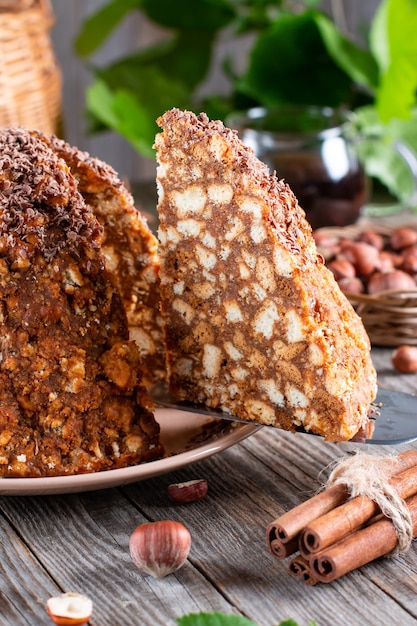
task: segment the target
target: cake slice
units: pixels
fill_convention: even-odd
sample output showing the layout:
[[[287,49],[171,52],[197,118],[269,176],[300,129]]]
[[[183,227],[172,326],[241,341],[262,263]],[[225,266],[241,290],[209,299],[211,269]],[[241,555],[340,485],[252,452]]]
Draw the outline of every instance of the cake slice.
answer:
[[[159,437],[159,426],[153,417],[153,406],[141,379],[141,359],[136,343],[130,341],[126,315],[120,295],[106,269],[106,260],[101,250],[102,228],[94,213],[78,190],[78,184],[64,160],[36,134],[22,129],[0,129],[0,475],[33,477],[76,474],[123,467],[159,458],[164,454]]]
[[[362,323],[317,252],[311,229],[290,188],[281,181],[240,142],[236,133],[217,121],[209,121],[204,113],[198,115],[173,109],[157,120],[163,131],[156,138],[158,170],[161,301],[166,330],[167,356],[170,391],[180,399],[203,403],[244,419],[289,430],[303,427],[332,441],[349,440],[367,422],[369,406],[376,394],[376,375],[370,357],[370,343]]]
[[[138,345],[143,362],[144,374],[144,382],[148,385],[165,378],[165,348],[163,338],[162,321],[159,311],[159,263],[156,238],[149,228],[145,219],[135,205],[132,197],[111,166],[53,136],[49,137],[38,133],[38,137],[48,145],[61,158],[65,161],[77,182],[77,187],[84,200],[92,210],[103,228],[101,250],[106,259],[106,267],[113,282],[121,295],[128,321],[130,336]]]

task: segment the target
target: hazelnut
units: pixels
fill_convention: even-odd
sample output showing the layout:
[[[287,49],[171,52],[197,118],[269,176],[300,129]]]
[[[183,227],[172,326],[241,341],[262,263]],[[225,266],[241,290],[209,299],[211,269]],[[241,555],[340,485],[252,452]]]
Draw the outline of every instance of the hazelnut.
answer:
[[[417,243],[417,231],[411,228],[405,227],[398,227],[391,233],[390,240],[390,245],[393,250],[400,250],[406,247],[412,246]]]
[[[412,255],[417,256],[417,244],[414,244],[414,245],[403,248],[400,253],[400,257],[401,259],[401,255]]]
[[[392,354],[392,364],[394,368],[398,371],[402,373],[410,373],[417,372],[417,347],[413,346],[406,345],[402,345],[395,350]]]
[[[206,480],[202,479],[198,479],[192,480],[186,482],[170,484],[167,488],[167,492],[171,499],[179,503],[190,503],[204,498],[208,490],[208,484]]]
[[[134,530],[130,538],[129,547],[131,557],[136,566],[142,571],[156,578],[162,578],[176,571],[185,563],[191,548],[191,536],[187,528],[179,522],[170,520],[159,521],[141,524]]]
[[[333,246],[337,245],[338,241],[337,236],[331,236],[326,232],[319,229],[318,230],[314,230],[312,234],[317,246],[322,245],[326,247]]]
[[[393,270],[386,272],[375,272],[369,279],[367,283],[367,292],[372,295],[381,291],[390,290],[405,290],[415,288],[416,284],[413,278],[405,272],[401,270]]]
[[[338,282],[342,278],[346,277],[351,278],[355,277],[356,274],[354,266],[346,259],[340,258],[341,259],[336,259],[328,263],[327,267],[331,270],[335,278]]]
[[[365,276],[371,274],[378,267],[379,255],[378,249],[364,242],[351,242],[349,243],[346,242],[338,256],[341,259],[345,259],[351,263],[359,276]]]
[[[417,274],[417,255],[415,250],[410,250],[410,252],[406,252],[403,256],[399,268],[400,269],[410,274]]]
[[[390,251],[386,250],[387,251],[381,251],[379,255],[378,267],[379,271],[384,272],[390,271],[396,268],[401,263],[402,257]]]
[[[46,604],[46,609],[49,616],[53,622],[59,626],[81,626],[87,623],[91,617],[93,606],[90,599],[78,593],[72,593],[64,593],[59,596],[49,598]]]
[[[364,242],[376,248],[380,251],[382,251],[384,247],[384,239],[382,235],[371,230],[366,230],[361,233],[358,237],[358,241]]]
[[[359,294],[364,292],[364,286],[361,280],[357,277],[349,278],[351,277],[342,277],[338,282],[340,289],[346,294]]]
[[[313,231],[313,236],[315,240],[317,248],[319,252],[323,257],[327,261],[334,257],[338,251],[339,247],[337,237],[332,237],[325,233],[318,230]]]

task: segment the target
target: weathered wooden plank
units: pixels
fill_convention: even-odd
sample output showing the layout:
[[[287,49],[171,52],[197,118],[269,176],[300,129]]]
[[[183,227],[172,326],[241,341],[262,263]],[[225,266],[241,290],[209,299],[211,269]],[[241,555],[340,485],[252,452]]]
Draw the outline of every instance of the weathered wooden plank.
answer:
[[[95,609],[91,624],[112,625],[172,626],[177,616],[190,612],[220,610],[248,615],[261,626],[275,626],[282,618],[293,617],[302,626],[314,618],[320,626],[402,623],[406,626],[416,623],[415,592],[417,577],[416,548],[393,560],[383,559],[360,569],[327,586],[308,587],[288,576],[286,561],[276,561],[267,553],[264,534],[267,524],[283,512],[314,494],[328,474],[319,475],[327,465],[339,457],[367,447],[349,444],[329,444],[319,438],[282,432],[264,428],[246,441],[216,456],[173,473],[120,489],[65,496],[0,498],[0,535],[0,626],[48,625],[43,602],[59,589],[81,591],[93,598]],[[180,519],[190,530],[194,539],[188,563],[174,575],[160,581],[141,575],[130,560],[128,545],[130,533],[140,522],[167,518]],[[170,501],[166,493],[167,484],[204,476],[209,482],[209,493],[204,500],[188,505],[178,505]],[[412,386],[412,377],[394,376],[386,365],[386,379],[389,384]],[[408,446],[396,448],[371,448],[378,453],[397,453]]]
[[[400,608],[403,601],[400,592],[393,601],[359,571],[330,586],[307,588],[289,577],[282,562],[275,562],[265,551],[264,530],[280,496],[280,475],[259,463],[250,450],[251,444],[267,436],[262,432],[245,443],[215,457],[170,475],[124,488],[128,495],[147,516],[141,515],[115,490],[75,496],[40,498],[2,498],[1,507],[18,525],[25,539],[30,542],[35,553],[63,589],[76,589],[93,596],[96,607],[95,618],[101,624],[123,624],[129,611],[133,613],[130,624],[169,624],[178,615],[194,610],[228,610],[234,605],[257,621],[260,626],[274,624],[285,617],[294,617],[302,624],[315,617],[320,625],[344,624],[347,610],[353,624],[367,621],[370,594],[378,604],[378,621],[382,624],[393,623],[394,616],[404,624],[413,623],[409,615]],[[141,576],[131,563],[127,551],[127,539],[135,525],[146,519],[162,519],[168,517],[182,520],[192,530],[193,548],[189,563],[173,577],[160,581]],[[186,506],[171,504],[165,493],[165,486],[172,480],[183,480],[202,475],[209,479],[210,490],[206,500]],[[359,584],[363,601],[355,598]],[[299,489],[293,488],[296,498],[303,499]],[[288,478],[282,489],[288,492]],[[120,622],[113,614],[120,611]]]
[[[146,485],[129,485],[124,490],[151,517],[173,514],[189,528],[193,537],[192,562],[224,593],[228,600],[262,626],[272,626],[282,619],[290,616],[304,624],[314,617],[321,626],[345,625],[347,614],[352,625],[366,623],[369,616],[369,602],[372,596],[375,607],[373,617],[378,624],[415,623],[414,618],[401,608],[401,599],[389,597],[364,574],[364,568],[328,586],[307,587],[288,576],[285,562],[276,561],[267,553],[265,545],[265,528],[271,520],[270,512],[280,500],[279,485],[280,476],[267,467],[262,467],[262,486],[256,480],[256,459],[246,450],[251,442],[259,439],[258,434],[246,442],[207,461],[169,476],[159,478]],[[205,500],[192,505],[172,507],[155,504],[158,492],[162,494],[169,480],[185,480],[191,476],[202,476],[209,480],[210,490]],[[370,571],[381,571],[383,564],[367,566]],[[268,494],[279,493],[277,501]],[[293,489],[301,502],[300,490]]]
[[[417,393],[417,373],[407,374],[401,374],[394,369],[391,363],[391,356],[394,349],[388,348],[373,348],[371,352],[373,362],[378,374],[378,386],[389,389],[393,389],[404,392],[415,394]]]
[[[91,624],[114,626],[136,625],[149,626],[174,624],[177,616],[210,608],[231,613],[235,610],[210,583],[189,562],[176,574],[161,581],[141,575],[130,559],[128,544],[130,534],[138,524],[148,520],[116,490],[77,495],[30,498],[3,498],[0,502],[0,508],[14,523],[37,559],[64,591],[77,591],[88,595],[94,602],[94,612]],[[30,605],[16,587],[14,595],[15,612],[28,615],[28,623],[34,624]],[[49,587],[38,591],[42,605],[51,594]],[[30,589],[30,579],[27,568],[25,579],[26,587]],[[5,546],[5,555],[9,554],[11,546]],[[31,567],[35,576],[40,568]],[[11,619],[6,626],[15,625]]]
[[[44,599],[61,592],[52,579],[30,551],[11,525],[4,517],[0,515],[0,626],[29,626],[51,624],[44,607]],[[13,517],[13,522],[19,527],[20,515]]]

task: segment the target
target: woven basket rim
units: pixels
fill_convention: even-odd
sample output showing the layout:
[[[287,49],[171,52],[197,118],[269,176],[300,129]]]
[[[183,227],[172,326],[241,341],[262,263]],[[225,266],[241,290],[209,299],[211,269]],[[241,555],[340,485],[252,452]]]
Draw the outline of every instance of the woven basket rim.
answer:
[[[417,303],[417,285],[416,288],[404,289],[390,289],[381,291],[376,294],[357,294],[344,292],[351,298],[359,301],[357,302],[378,302],[389,306],[396,302],[410,298],[415,298]]]
[[[357,293],[344,292],[344,294],[362,320],[372,345],[396,347],[402,344],[417,345],[417,284],[416,287],[405,289],[392,289],[381,291],[375,294]],[[392,227],[377,223],[367,224],[356,224],[343,227],[323,227],[314,231],[338,239],[347,238],[356,239],[362,232],[369,231],[377,233],[387,238],[398,228],[411,228],[417,231],[417,222]]]

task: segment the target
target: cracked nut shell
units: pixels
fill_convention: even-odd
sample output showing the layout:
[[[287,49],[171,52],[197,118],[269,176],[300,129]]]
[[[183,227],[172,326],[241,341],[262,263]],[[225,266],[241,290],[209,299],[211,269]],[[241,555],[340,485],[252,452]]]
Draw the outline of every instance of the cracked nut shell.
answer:
[[[202,479],[196,479],[185,482],[170,484],[167,488],[167,493],[173,501],[180,503],[189,503],[197,501],[205,497],[208,490],[208,484],[206,480]]]
[[[49,598],[46,604],[46,609],[49,616],[53,622],[59,626],[82,626],[88,622],[91,616],[93,607],[92,602],[89,598],[78,593],[67,592],[55,597]]]

